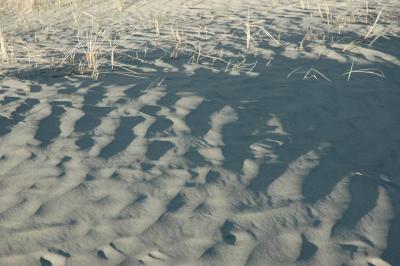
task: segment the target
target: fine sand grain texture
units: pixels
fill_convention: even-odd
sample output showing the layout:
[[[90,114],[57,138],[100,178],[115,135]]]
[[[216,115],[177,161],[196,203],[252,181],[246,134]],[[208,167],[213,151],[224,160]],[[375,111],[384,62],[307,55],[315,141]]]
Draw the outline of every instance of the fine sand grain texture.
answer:
[[[400,3],[394,0],[344,0],[338,1],[296,0],[187,0],[40,0],[18,1],[5,0],[0,2],[0,266],[152,265],[215,266],[251,266],[326,265],[373,266],[400,265]]]

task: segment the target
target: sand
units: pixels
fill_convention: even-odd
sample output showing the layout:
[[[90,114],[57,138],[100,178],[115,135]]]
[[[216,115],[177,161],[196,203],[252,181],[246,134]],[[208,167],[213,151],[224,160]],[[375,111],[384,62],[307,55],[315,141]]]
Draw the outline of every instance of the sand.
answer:
[[[0,225],[0,265],[230,265],[376,265],[400,265],[400,61],[399,16],[400,4],[396,1],[369,2],[368,22],[364,24],[365,1],[262,1],[258,0],[154,1],[125,0],[119,5],[106,1],[17,13],[3,10],[0,21],[11,59],[0,61]],[[99,45],[94,50],[98,66],[93,69],[86,60],[90,40]],[[250,23],[250,42],[246,42],[246,23]],[[384,8],[377,23],[373,26],[380,9]],[[352,16],[351,10],[357,21],[347,22]]]

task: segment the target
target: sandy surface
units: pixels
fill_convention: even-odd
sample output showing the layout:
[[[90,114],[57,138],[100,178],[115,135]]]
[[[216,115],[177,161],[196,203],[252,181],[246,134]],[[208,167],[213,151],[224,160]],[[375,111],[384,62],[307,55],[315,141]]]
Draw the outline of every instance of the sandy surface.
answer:
[[[359,21],[365,12],[364,1],[304,1],[304,10],[298,1],[161,1],[132,1],[119,6],[106,1],[21,14],[3,11],[0,23],[14,60],[3,61],[0,69],[0,265],[278,265],[400,265],[400,75],[399,3],[392,1],[370,2],[367,24]],[[84,59],[89,40],[98,40],[98,70],[90,69]],[[369,37],[365,39],[380,11],[384,10]],[[249,28],[251,37],[247,43],[246,32]],[[356,21],[344,22],[353,17]]]

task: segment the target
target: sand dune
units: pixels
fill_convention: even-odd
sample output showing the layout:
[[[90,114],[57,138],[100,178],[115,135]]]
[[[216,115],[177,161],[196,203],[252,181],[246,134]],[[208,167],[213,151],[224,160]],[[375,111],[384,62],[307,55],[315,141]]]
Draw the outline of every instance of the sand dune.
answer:
[[[0,73],[0,265],[273,265],[400,265],[400,180],[399,67],[399,4],[395,1],[370,1],[368,23],[346,22],[352,9],[356,18],[365,19],[365,1],[355,1],[331,1],[324,6],[317,1],[171,1],[99,1],[93,7],[86,3],[28,11],[4,10],[0,22],[9,50],[13,41],[15,60],[2,58]],[[99,69],[89,66],[87,46],[69,45],[88,28],[94,36],[106,36],[96,51]],[[29,62],[23,49],[19,50],[22,41],[38,47],[30,51]],[[377,19],[381,7],[385,8]]]

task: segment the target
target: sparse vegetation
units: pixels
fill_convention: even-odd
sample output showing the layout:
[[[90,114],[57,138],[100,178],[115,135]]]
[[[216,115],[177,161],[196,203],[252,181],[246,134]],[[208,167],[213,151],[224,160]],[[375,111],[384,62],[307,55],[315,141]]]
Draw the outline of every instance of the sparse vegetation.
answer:
[[[3,0],[1,4],[0,3],[0,8],[16,12],[20,14],[23,13],[27,13],[31,12],[38,11],[52,7],[61,7],[69,5],[72,6],[77,6],[84,1],[88,1],[92,2],[94,0]]]
[[[15,37],[11,33],[9,40],[4,37],[10,33],[7,29],[0,33],[0,57],[3,62],[9,62],[12,54],[19,63],[38,66],[39,65],[51,64],[60,67],[77,64],[73,67],[79,74],[89,74],[93,78],[97,78],[102,71],[120,69],[132,69],[126,64],[132,56],[138,61],[147,56],[149,49],[168,53],[171,59],[179,59],[183,56],[188,58],[187,63],[210,65],[226,72],[253,73],[257,64],[257,55],[262,54],[266,45],[297,52],[299,56],[320,47],[317,56],[321,57],[323,52],[340,47],[342,55],[353,60],[352,50],[356,47],[367,45],[371,50],[373,45],[380,38],[388,38],[397,36],[397,26],[390,22],[390,17],[385,17],[384,6],[378,2],[372,5],[370,1],[344,1],[340,3],[329,1],[298,1],[297,6],[312,17],[321,17],[321,28],[310,28],[303,33],[303,37],[295,42],[291,39],[283,38],[281,32],[272,25],[268,24],[260,14],[249,9],[243,15],[244,21],[244,46],[234,53],[223,44],[236,43],[238,38],[242,38],[241,34],[234,31],[235,25],[226,25],[220,29],[213,31],[201,25],[194,29],[181,25],[173,20],[169,21],[164,19],[161,25],[159,17],[153,17],[150,22],[152,30],[143,26],[149,22],[141,21],[143,25],[139,31],[136,26],[127,24],[121,28],[122,22],[107,25],[102,31],[93,32],[93,28],[102,28],[103,21],[97,14],[96,3],[110,8],[109,1],[78,0],[7,0],[0,4],[1,9],[10,16],[15,11],[26,25],[34,23],[40,25],[33,31],[34,37],[33,43],[22,38],[11,40]],[[42,35],[49,39],[54,38],[52,31],[60,31],[63,25],[44,21],[41,12],[55,7],[54,11],[72,18],[73,24],[71,30],[77,32],[78,42],[72,46],[63,45],[56,47],[49,41],[37,41],[37,35]],[[112,0],[114,12],[125,12],[133,3],[123,0]],[[155,39],[145,37],[138,41],[133,39],[135,34],[147,35],[146,30],[155,32]],[[123,46],[110,34],[116,31],[121,33],[119,37],[127,40]],[[123,64],[117,63],[117,59],[126,59]],[[381,27],[379,23],[386,23],[386,28]],[[36,13],[31,20],[28,14]],[[268,65],[274,60],[270,55]],[[31,55],[40,51],[41,56]],[[132,14],[128,11],[122,15]],[[345,32],[352,32],[351,36]],[[10,44],[15,42],[15,47]],[[90,31],[85,30],[90,27]],[[30,27],[26,30],[31,31]]]

